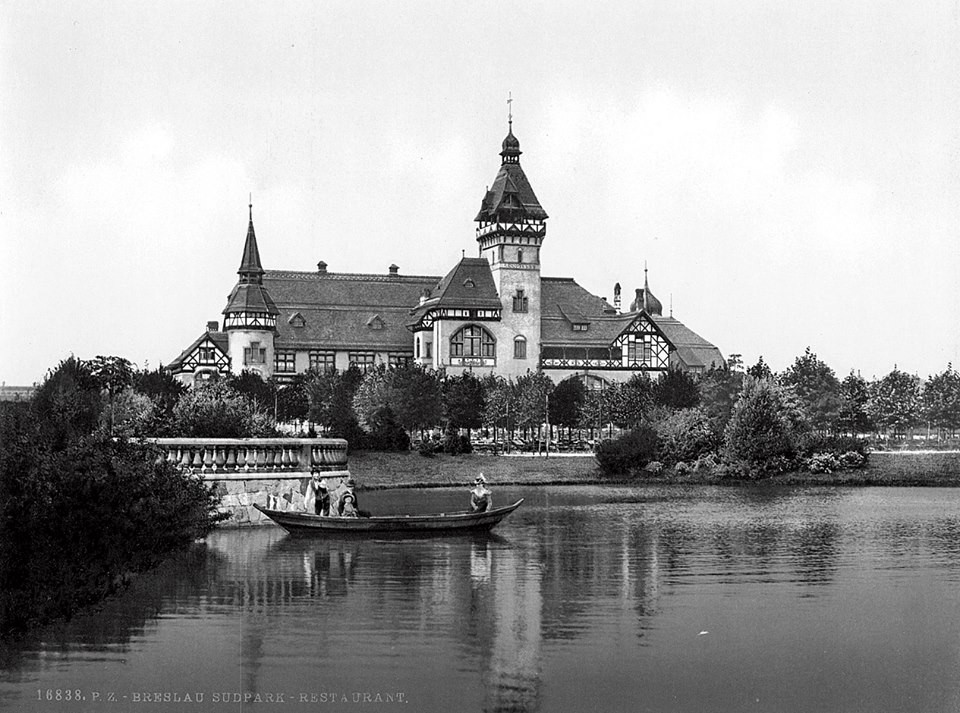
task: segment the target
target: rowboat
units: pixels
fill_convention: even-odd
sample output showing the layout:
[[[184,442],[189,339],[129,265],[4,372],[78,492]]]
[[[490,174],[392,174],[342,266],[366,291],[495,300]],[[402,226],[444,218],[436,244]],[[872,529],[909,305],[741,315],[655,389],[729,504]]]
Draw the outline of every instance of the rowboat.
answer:
[[[488,531],[521,505],[523,498],[512,504],[478,513],[460,512],[419,515],[397,515],[357,517],[329,517],[303,512],[274,510],[255,505],[256,509],[292,535],[318,535],[326,533],[346,534],[350,533],[383,535],[388,534],[442,534],[469,531]]]

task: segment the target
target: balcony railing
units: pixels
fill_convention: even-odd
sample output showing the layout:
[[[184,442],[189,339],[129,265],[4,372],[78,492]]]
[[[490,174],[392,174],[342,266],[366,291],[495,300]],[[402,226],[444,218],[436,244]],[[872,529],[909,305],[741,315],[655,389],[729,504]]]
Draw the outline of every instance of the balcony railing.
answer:
[[[347,469],[347,443],[345,439],[323,438],[261,438],[239,439],[217,438],[154,438],[149,440],[165,451],[165,459],[184,468],[214,479],[274,478],[289,474],[293,477],[314,472],[346,473]]]

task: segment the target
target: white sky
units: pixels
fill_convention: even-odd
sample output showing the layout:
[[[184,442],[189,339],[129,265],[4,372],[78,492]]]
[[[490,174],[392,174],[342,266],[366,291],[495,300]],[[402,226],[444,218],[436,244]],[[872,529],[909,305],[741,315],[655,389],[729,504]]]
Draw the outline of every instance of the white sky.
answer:
[[[723,350],[782,370],[809,346],[842,376],[857,368],[868,378],[898,368],[925,376],[960,362],[960,2],[845,1],[801,2],[403,2],[46,2],[5,0],[0,15],[0,382],[29,385],[66,356],[121,355],[140,365],[169,362],[221,313],[236,278],[246,229],[248,192],[252,192],[260,252],[266,269],[312,270],[322,258],[332,271],[383,272],[395,262],[403,273],[443,275],[462,254],[476,255],[473,218],[497,171],[510,91],[523,166],[549,218],[542,274],[571,277],[608,300],[619,280],[629,301],[649,262],[651,289],[679,319]]]

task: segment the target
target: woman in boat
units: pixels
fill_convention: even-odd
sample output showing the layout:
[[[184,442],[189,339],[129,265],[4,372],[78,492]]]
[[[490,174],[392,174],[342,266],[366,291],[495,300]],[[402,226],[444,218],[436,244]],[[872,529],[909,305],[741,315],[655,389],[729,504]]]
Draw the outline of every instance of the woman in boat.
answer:
[[[475,487],[470,491],[471,495],[471,512],[477,513],[486,511],[492,507],[492,492],[486,488],[486,480],[481,471],[475,480]]]

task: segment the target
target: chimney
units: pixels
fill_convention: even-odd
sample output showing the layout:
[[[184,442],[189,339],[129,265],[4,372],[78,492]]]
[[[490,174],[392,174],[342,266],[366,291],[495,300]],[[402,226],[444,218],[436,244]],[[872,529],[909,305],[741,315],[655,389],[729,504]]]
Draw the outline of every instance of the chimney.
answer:
[[[207,332],[219,332],[219,321],[208,321],[206,329]]]
[[[617,314],[620,314],[621,310],[621,286],[619,282],[617,282],[614,287],[614,296],[613,305]]]
[[[397,275],[399,269],[397,265],[392,263],[389,267],[389,274],[392,275]]]
[[[327,263],[321,260],[317,264],[317,269],[318,273],[323,274],[327,274]]]

